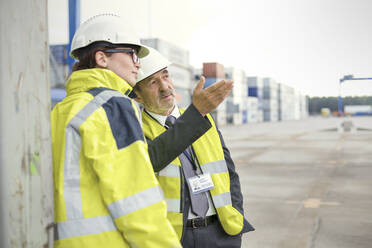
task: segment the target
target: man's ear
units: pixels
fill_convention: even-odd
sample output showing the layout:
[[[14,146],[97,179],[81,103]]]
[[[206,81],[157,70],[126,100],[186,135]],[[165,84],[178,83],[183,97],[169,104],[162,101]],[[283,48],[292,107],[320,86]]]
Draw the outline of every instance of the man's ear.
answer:
[[[97,51],[95,54],[95,60],[98,67],[102,68],[106,68],[107,66],[107,59],[108,61],[106,54],[102,51]]]

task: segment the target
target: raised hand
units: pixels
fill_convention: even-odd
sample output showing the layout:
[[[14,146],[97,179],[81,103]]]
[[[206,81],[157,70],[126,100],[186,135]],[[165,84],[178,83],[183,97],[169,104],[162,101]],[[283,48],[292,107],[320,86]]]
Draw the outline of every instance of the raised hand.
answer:
[[[202,75],[199,82],[196,86],[193,92],[193,98],[192,102],[196,109],[204,116],[208,113],[212,112],[213,110],[217,108],[220,103],[224,100],[229,93],[233,87],[233,80],[222,80],[212,85],[205,89],[203,89],[205,83],[205,79]]]

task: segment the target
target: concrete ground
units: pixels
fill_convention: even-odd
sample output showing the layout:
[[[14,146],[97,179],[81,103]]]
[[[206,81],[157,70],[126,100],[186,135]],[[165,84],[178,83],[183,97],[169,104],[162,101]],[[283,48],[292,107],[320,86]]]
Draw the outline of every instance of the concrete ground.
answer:
[[[243,247],[268,248],[368,248],[372,247],[372,117],[334,118],[323,118],[319,117],[298,121],[289,121],[273,123],[248,124],[237,126],[225,126],[220,128],[226,143],[230,150],[240,177],[244,199],[245,216],[257,230],[243,235]],[[351,131],[346,133],[342,126]]]

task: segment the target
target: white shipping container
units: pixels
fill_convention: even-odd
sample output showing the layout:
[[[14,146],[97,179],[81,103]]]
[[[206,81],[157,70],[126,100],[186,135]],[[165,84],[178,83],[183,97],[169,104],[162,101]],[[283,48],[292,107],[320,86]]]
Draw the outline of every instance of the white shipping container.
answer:
[[[242,97],[241,100],[240,107],[241,105],[240,110],[241,111],[247,111],[248,107],[248,97]]]
[[[278,83],[276,83],[273,79],[269,78],[263,78],[263,98],[266,99],[273,99],[277,100],[278,98],[278,90],[279,88]]]
[[[273,122],[278,121],[278,111],[269,111],[265,110],[263,111],[264,115],[264,121],[269,122]]]
[[[238,125],[242,124],[242,112],[237,112],[239,113],[234,113],[233,116],[233,123],[234,125]]]
[[[269,111],[278,111],[278,102],[275,100],[264,99],[263,102],[263,109]]]
[[[152,47],[156,49],[163,55],[168,58],[171,62],[180,65],[189,66],[189,51],[183,48],[177,46],[166,41],[156,38],[152,38],[148,39],[141,39],[141,43],[148,46]]]
[[[258,109],[257,114],[257,122],[263,122],[264,121],[263,114],[263,110],[262,109]]]
[[[300,96],[300,92],[297,90],[295,90],[294,95],[294,105],[293,103],[294,109],[294,120],[300,120],[301,118],[301,111]]]
[[[282,105],[280,112],[281,110],[281,120],[294,120],[294,107],[292,103],[292,105],[284,104],[286,105]]]
[[[233,97],[229,96],[228,97],[227,96],[225,100],[226,102],[226,110],[227,114],[228,114],[232,113],[230,114],[236,113],[240,111],[240,106],[239,104],[235,104],[233,100]],[[233,117],[229,118],[232,119],[232,118]]]
[[[171,64],[168,68],[168,70],[173,81],[174,86],[179,88],[190,89],[192,88],[192,72],[191,68],[187,68],[178,66],[174,64]]]
[[[258,113],[257,111],[255,112],[248,112],[247,115],[247,122],[250,123],[257,123],[258,121]]]
[[[217,125],[219,126],[223,126],[227,124],[226,119],[226,110],[219,110],[217,109],[216,113],[216,117]]]
[[[300,98],[300,105],[301,119],[307,118],[308,116],[308,100],[306,96],[305,95],[301,95]]]
[[[344,108],[344,112],[347,114],[368,113],[372,113],[372,106],[368,105],[346,105]]]
[[[280,94],[279,96],[280,100],[280,104],[281,120],[294,120],[295,118],[295,91],[292,87],[282,84],[279,85],[280,89]]]
[[[263,88],[263,79],[259,77],[247,77],[246,79],[247,81],[248,87],[252,87]]]
[[[245,79],[245,72],[242,70],[237,68],[231,67],[227,68],[225,68],[226,79],[230,79],[234,81],[234,86],[230,94],[231,96],[238,97],[244,97],[248,95],[248,89],[247,82]]]
[[[278,115],[278,111],[271,111],[271,121],[274,122],[279,120]]]
[[[179,107],[183,108],[187,108],[191,103],[191,91],[188,89],[181,88],[175,87],[176,95],[176,102],[178,106]]]
[[[244,99],[247,97],[243,98],[242,96],[233,96],[230,98],[234,104],[243,105]]]
[[[254,97],[247,97],[247,106],[248,110],[258,110],[258,98]]]
[[[258,122],[258,99],[255,97],[248,97],[247,100],[247,122],[249,123],[253,123]]]

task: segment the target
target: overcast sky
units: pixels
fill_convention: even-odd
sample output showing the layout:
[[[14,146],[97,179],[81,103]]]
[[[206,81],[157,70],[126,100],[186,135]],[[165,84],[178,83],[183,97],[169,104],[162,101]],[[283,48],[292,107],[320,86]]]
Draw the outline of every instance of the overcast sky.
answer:
[[[217,61],[227,67],[234,66],[245,70],[247,76],[271,77],[277,81],[294,87],[311,96],[338,96],[338,81],[344,74],[352,74],[356,77],[372,77],[372,0],[366,0],[130,0],[81,0],[81,22],[98,13],[116,13],[126,18],[133,26],[142,39],[150,37],[163,39],[190,51],[190,60],[192,65],[200,68],[203,62]],[[68,42],[67,9],[67,1],[49,0],[49,35],[51,44],[62,44]],[[347,81],[342,88],[342,95],[372,95],[372,80],[368,81]]]

